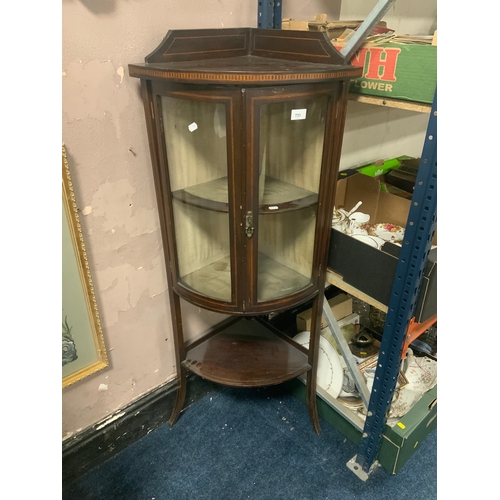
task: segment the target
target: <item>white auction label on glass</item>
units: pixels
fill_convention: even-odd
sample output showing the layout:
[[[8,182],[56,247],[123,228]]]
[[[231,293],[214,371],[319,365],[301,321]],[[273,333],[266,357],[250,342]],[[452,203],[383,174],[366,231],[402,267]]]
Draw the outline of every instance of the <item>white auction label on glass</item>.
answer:
[[[191,132],[195,131],[198,127],[198,125],[194,122],[192,123],[188,126],[189,131]]]
[[[291,120],[302,120],[306,118],[307,109],[295,109],[291,111]]]

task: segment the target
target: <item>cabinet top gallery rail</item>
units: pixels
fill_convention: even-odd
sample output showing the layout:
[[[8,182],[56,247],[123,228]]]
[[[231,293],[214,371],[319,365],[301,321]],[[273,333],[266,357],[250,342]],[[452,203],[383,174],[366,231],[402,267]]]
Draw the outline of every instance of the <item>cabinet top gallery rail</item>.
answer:
[[[157,79],[189,83],[214,83],[230,85],[257,85],[325,82],[333,80],[359,78],[363,69],[346,63],[344,58],[333,46],[325,33],[315,32],[246,28],[231,28],[228,29],[170,30],[156,49],[146,57],[144,63],[129,64],[129,76],[147,79]]]

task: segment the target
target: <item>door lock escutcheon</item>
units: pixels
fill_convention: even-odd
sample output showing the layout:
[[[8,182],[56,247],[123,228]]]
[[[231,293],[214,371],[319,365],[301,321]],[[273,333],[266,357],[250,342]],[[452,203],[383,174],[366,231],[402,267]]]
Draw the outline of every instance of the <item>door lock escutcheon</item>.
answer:
[[[253,221],[253,216],[251,211],[248,211],[245,217],[245,231],[248,238],[251,238],[253,234],[254,230]]]

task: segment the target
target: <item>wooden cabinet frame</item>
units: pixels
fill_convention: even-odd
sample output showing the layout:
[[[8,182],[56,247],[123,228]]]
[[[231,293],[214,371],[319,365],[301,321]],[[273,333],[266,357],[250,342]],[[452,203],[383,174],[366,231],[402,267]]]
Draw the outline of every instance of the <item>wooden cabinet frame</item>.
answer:
[[[277,384],[303,374],[307,376],[308,408],[315,431],[320,432],[316,403],[316,371],[329,239],[350,78],[357,78],[361,70],[346,63],[322,33],[261,30],[239,28],[219,30],[182,30],[169,32],[158,48],[146,58],[145,64],[129,65],[130,75],[140,78],[164,246],[173,324],[178,381],[177,401],[170,420],[172,426],[184,405],[187,370],[218,383],[242,387],[250,387]],[[184,124],[180,126],[182,106],[210,110],[199,114],[201,122],[224,121],[225,153],[219,151],[221,140],[200,142],[221,165],[192,165],[200,160]],[[309,348],[304,348],[262,320],[262,315],[291,308],[312,299],[314,304]],[[180,298],[202,308],[235,316],[211,329],[194,342],[184,342]],[[181,162],[171,151],[185,148]],[[198,218],[208,225],[201,236]],[[291,125],[295,111],[301,123]],[[191,133],[199,127],[194,121],[188,127]],[[307,144],[309,134],[319,142]],[[203,266],[197,252],[210,264]],[[192,249],[185,243],[193,236]],[[208,289],[215,281],[220,289]],[[305,109],[293,109],[299,103]]]

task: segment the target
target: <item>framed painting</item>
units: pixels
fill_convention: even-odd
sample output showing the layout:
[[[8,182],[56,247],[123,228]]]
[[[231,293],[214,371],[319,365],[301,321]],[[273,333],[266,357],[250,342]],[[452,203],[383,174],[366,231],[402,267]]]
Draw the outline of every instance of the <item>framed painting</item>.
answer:
[[[108,360],[95,296],[76,204],[66,152],[64,144],[62,150],[62,388],[66,387],[108,366]]]

